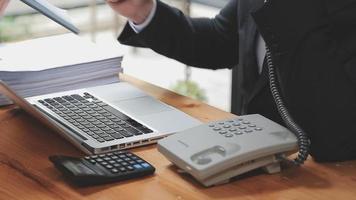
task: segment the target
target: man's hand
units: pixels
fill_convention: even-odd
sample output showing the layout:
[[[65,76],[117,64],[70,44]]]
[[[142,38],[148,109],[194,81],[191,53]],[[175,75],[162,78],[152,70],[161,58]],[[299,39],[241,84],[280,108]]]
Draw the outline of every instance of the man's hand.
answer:
[[[2,16],[10,0],[0,0],[0,16]]]
[[[148,16],[153,7],[153,0],[106,0],[107,3],[111,6],[113,10],[127,18],[136,24],[140,24],[143,23]]]

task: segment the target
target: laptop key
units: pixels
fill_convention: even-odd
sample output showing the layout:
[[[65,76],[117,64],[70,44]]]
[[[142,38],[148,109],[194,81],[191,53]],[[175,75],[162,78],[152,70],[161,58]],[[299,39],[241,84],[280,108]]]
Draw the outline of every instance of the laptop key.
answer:
[[[124,138],[121,134],[117,133],[114,133],[110,135],[116,139],[120,139]]]
[[[122,113],[116,109],[112,107],[107,105],[107,106],[102,107],[107,111],[118,117],[123,120],[127,120],[130,119],[128,116]]]
[[[154,132],[152,130],[147,128],[144,128],[139,130],[143,131],[142,132],[146,134]]]
[[[103,138],[107,141],[111,141],[115,139],[114,138],[110,136],[107,136]]]
[[[134,134],[135,135],[142,135],[143,133],[131,127],[130,128],[126,128],[127,131]]]
[[[133,135],[133,134],[128,132],[125,130],[121,131],[119,131],[120,134],[126,137],[132,137]]]
[[[131,127],[131,126],[127,124],[123,124],[122,127],[126,129]]]
[[[123,128],[119,127],[115,128],[113,128],[114,130],[120,132],[121,131],[125,131]]]
[[[106,132],[110,130],[112,130],[112,129],[106,126],[106,127],[101,128],[102,130]]]
[[[70,95],[71,97],[77,100],[85,100],[83,97],[77,94],[72,94],[74,95]]]
[[[96,140],[101,143],[105,142],[105,140],[101,138],[100,138],[96,139]]]

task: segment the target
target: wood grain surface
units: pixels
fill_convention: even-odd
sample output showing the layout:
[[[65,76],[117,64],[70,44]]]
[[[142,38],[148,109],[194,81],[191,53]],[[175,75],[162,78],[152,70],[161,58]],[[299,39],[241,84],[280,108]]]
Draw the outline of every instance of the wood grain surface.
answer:
[[[54,199],[63,200],[76,199],[115,200],[122,199],[129,200],[136,199],[155,200],[159,199],[166,200],[174,199],[178,200],[213,199],[277,199],[285,200],[292,199],[318,199],[322,200],[329,199],[356,199],[356,162],[352,162],[322,164],[316,163],[309,159],[304,166],[298,168],[287,166],[282,173],[271,175],[266,174],[261,171],[256,171],[237,178],[228,184],[209,188],[205,188],[187,175],[177,173],[177,169],[157,151],[154,145],[131,149],[136,153],[156,167],[156,174],[142,179],[133,180],[98,186],[82,188],[77,187],[67,182],[48,160],[48,155],[61,154],[79,156],[83,155],[80,151],[74,148],[71,144],[18,108],[12,106],[0,108],[0,200],[7,200],[11,199],[20,200],[31,200]],[[122,74],[121,79],[131,83],[164,102],[173,106],[204,122],[232,117],[233,115],[220,110],[203,103],[184,97],[150,84]]]

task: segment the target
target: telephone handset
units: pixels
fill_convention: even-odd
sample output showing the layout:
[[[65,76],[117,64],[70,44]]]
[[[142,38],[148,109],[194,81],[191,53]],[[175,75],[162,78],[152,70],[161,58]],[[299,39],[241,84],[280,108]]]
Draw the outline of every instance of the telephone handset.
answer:
[[[280,162],[285,159],[285,155],[292,151],[299,149],[298,154],[293,163],[297,165],[302,165],[309,155],[310,141],[308,136],[292,118],[287,109],[280,95],[278,84],[277,76],[273,62],[273,55],[268,45],[266,48],[266,60],[268,67],[270,89],[278,110],[288,129],[258,114],[252,115],[247,115],[227,120],[213,122],[195,127],[175,134],[163,139],[158,142],[158,150],[172,162],[184,171],[192,175],[205,186],[210,186],[228,182],[230,178],[257,168],[264,167],[268,173],[275,173],[280,171]]]

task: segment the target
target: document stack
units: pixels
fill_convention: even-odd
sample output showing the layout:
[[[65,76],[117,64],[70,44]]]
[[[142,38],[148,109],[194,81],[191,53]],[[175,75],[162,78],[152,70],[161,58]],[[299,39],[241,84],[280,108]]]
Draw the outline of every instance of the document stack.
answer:
[[[87,41],[73,34],[61,35],[37,39],[11,44],[0,46],[0,79],[6,83],[20,95],[25,98],[31,96],[41,95],[51,93],[82,88],[119,82],[118,73],[122,72],[121,63],[123,57],[121,51],[105,48],[101,46]],[[0,105],[6,105],[12,103],[4,96],[0,94]]]

